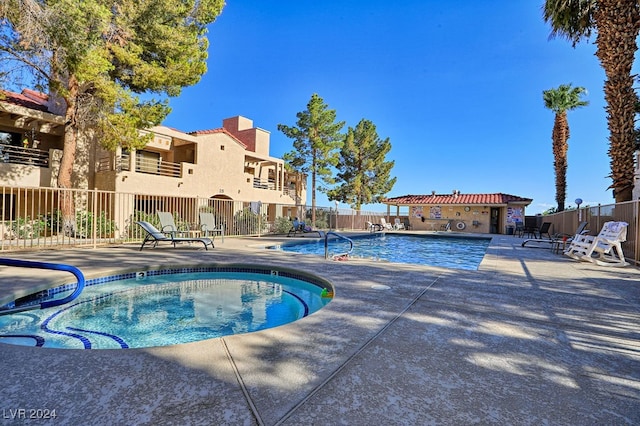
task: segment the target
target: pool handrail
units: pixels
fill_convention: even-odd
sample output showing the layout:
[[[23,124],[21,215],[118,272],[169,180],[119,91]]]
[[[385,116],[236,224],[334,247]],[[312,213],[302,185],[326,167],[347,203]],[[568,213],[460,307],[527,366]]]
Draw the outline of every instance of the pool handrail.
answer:
[[[324,239],[325,255],[325,259],[328,259],[328,239],[329,235],[333,235],[338,238],[341,239],[348,241],[350,244],[350,249],[345,253],[338,256],[344,256],[344,255],[348,256],[353,250],[353,241],[349,238],[333,231],[329,231],[325,233]]]
[[[78,282],[75,290],[70,294],[63,298],[45,301],[40,303],[21,307],[4,309],[0,308],[0,316],[10,314],[37,309],[42,309],[62,305],[71,302],[79,296],[85,287],[85,278],[82,272],[76,267],[70,265],[53,263],[32,261],[4,258],[0,258],[0,265],[19,267],[65,271],[74,275]]]

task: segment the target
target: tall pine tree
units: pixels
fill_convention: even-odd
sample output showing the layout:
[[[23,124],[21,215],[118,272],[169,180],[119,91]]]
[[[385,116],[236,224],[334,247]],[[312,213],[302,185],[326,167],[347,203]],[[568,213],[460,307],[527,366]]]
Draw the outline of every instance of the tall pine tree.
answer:
[[[167,101],[141,100],[138,95],[179,96],[182,87],[195,84],[206,71],[208,41],[206,36],[208,24],[212,23],[221,12],[225,0],[174,1],[170,0],[105,2],[100,0],[1,0],[0,5],[0,87],[30,84],[59,100],[60,109],[65,117],[64,143],[57,183],[60,188],[72,188],[72,177],[78,138],[86,131],[92,131],[106,149],[143,147],[147,141],[138,130],[160,123],[169,111]],[[61,206],[66,232],[74,232],[75,216],[73,200],[65,196]]]
[[[359,211],[364,204],[380,202],[384,197],[394,186],[396,179],[389,176],[395,161],[384,161],[391,148],[389,138],[383,140],[378,136],[375,125],[370,120],[362,119],[355,128],[349,127],[340,152],[340,159],[337,166],[339,172],[337,176],[338,186],[328,193],[330,200],[337,200],[344,203],[348,203],[351,207]]]
[[[293,144],[294,150],[285,154],[284,158],[291,170],[311,176],[312,214],[311,222],[315,227],[316,213],[316,189],[324,193],[328,190],[326,186],[318,186],[318,179],[325,185],[330,185],[334,184],[333,169],[338,163],[338,151],[342,144],[343,137],[340,133],[345,121],[336,122],[336,110],[330,110],[318,94],[313,94],[305,111],[297,113],[297,125],[293,127],[278,123],[278,129],[288,137],[294,140]]]

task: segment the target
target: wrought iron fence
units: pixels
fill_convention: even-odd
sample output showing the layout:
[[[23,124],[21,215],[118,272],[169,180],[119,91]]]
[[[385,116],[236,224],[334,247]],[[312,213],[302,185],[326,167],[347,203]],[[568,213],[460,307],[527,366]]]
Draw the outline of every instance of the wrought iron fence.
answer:
[[[141,241],[144,237],[144,232],[135,222],[144,220],[160,227],[157,211],[171,212],[179,229],[195,236],[200,234],[199,212],[213,213],[217,226],[224,226],[225,236],[255,236],[285,234],[291,229],[293,219],[297,218],[317,229],[368,230],[367,222],[380,223],[380,218],[388,216],[381,212],[370,212],[322,207],[316,207],[315,224],[312,224],[312,208],[305,205],[300,206],[209,198],[146,195],[142,194],[92,190],[16,187],[0,186],[0,251],[31,249],[60,246],[96,246]],[[627,241],[623,245],[624,254],[629,261],[640,264],[640,220],[639,215],[640,205],[639,201],[589,207],[538,217],[539,222],[546,221],[552,223],[551,233],[573,234],[581,221],[586,221],[591,234],[596,235],[607,220],[623,221],[628,223]]]
[[[161,228],[157,212],[170,212],[180,230],[196,236],[201,233],[199,212],[213,213],[217,227],[223,225],[225,236],[259,236],[271,234],[285,234],[291,229],[293,219],[297,217],[311,226],[311,207],[209,198],[162,196],[94,190],[12,187],[0,187],[0,251],[31,249],[60,246],[97,246],[139,241],[144,238],[144,231],[135,223],[143,219]],[[357,212],[346,209],[338,211],[334,208],[317,207],[315,229],[365,230],[367,221],[378,222],[383,213],[369,212]]]

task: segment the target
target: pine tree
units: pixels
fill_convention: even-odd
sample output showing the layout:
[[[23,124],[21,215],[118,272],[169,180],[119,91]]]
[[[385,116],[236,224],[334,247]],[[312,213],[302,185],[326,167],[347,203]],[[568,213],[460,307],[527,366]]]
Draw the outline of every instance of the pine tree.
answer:
[[[385,157],[391,151],[391,144],[388,138],[383,140],[378,136],[375,125],[370,120],[362,119],[355,128],[349,127],[340,154],[340,159],[337,167],[339,171],[336,178],[339,185],[328,193],[330,200],[337,200],[348,204],[353,208],[359,211],[363,204],[380,202],[393,187],[397,178],[390,178],[390,173],[395,161],[385,161]]]
[[[141,148],[152,135],[141,136],[138,130],[161,123],[169,111],[166,100],[140,100],[139,95],[154,95],[179,96],[182,87],[197,83],[206,70],[208,41],[206,37],[207,27],[221,12],[225,0],[206,0],[179,2],[170,0],[105,2],[98,0],[1,0],[0,5],[0,86],[19,86],[29,83],[58,100],[65,117],[64,144],[57,184],[60,188],[72,188],[72,176],[78,137],[86,131],[92,132],[105,148]],[[73,200],[66,196],[61,207],[67,232],[74,232],[75,220]]]
[[[316,213],[316,190],[323,192],[328,190],[326,186],[318,186],[318,179],[325,185],[330,185],[334,184],[333,169],[338,161],[338,152],[342,143],[342,137],[340,131],[344,125],[344,121],[336,122],[336,110],[330,110],[318,94],[313,94],[305,111],[297,113],[297,126],[292,127],[282,124],[278,124],[278,129],[288,137],[294,140],[293,145],[294,149],[283,156],[292,171],[311,176],[312,214],[311,221],[315,227]]]

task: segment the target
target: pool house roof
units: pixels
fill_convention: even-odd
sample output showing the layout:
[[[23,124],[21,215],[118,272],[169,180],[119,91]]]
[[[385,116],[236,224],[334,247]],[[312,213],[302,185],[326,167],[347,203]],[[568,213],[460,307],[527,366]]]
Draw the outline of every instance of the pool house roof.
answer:
[[[522,205],[527,206],[533,201],[532,199],[503,193],[477,194],[464,194],[454,190],[451,194],[437,194],[434,192],[428,195],[407,195],[385,199],[383,203],[390,206],[411,205],[501,205],[503,206],[510,205]]]

